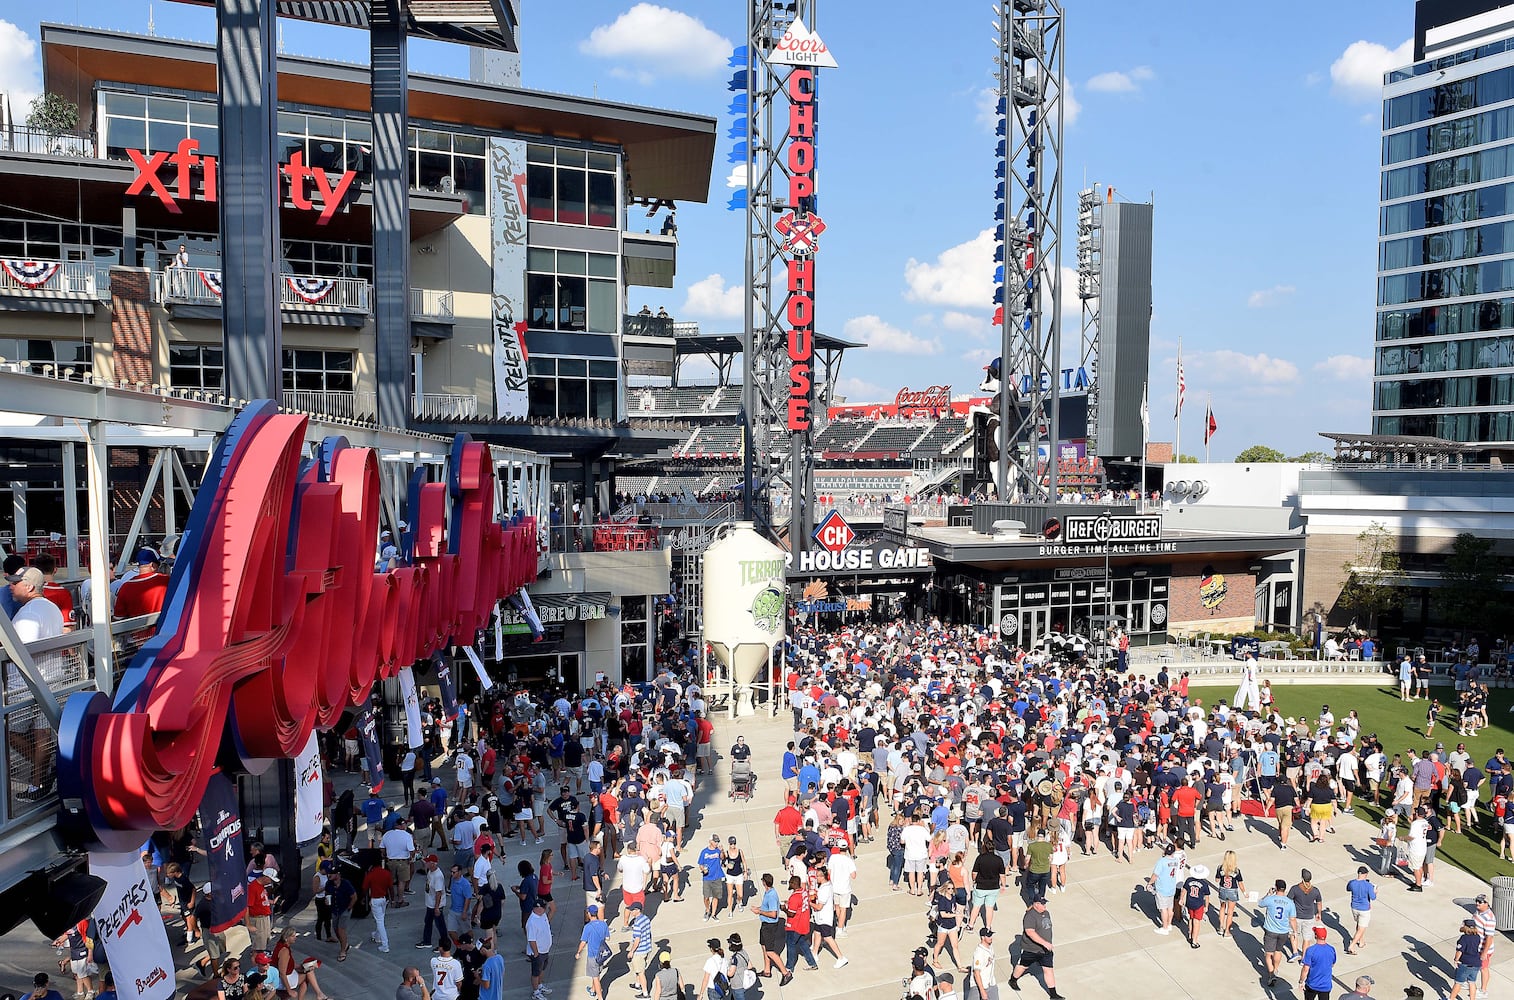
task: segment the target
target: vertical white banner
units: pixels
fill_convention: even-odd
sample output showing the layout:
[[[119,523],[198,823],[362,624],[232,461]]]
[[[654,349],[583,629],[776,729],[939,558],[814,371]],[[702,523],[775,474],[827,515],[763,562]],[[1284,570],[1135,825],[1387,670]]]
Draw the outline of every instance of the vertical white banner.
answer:
[[[493,683],[481,659],[475,650],[470,646],[463,646],[463,651],[475,670],[483,690],[487,692],[492,689]]]
[[[319,836],[323,826],[323,789],[319,745],[316,735],[313,731],[306,746],[295,759],[296,801],[296,816],[295,833],[297,841],[303,843]]]
[[[527,251],[526,182],[526,143],[522,140],[493,138],[489,139],[491,247],[492,267],[491,307],[494,358],[495,416],[500,418],[528,416],[528,358],[524,332],[529,311],[525,298]]]
[[[418,694],[413,674],[412,668],[407,666],[399,670],[398,677],[406,713],[407,733],[407,744],[410,749],[419,749],[424,743]]]
[[[163,919],[138,851],[89,853],[90,873],[106,881],[107,887],[93,913],[120,996],[134,1000],[169,1000],[175,993],[174,960]]]

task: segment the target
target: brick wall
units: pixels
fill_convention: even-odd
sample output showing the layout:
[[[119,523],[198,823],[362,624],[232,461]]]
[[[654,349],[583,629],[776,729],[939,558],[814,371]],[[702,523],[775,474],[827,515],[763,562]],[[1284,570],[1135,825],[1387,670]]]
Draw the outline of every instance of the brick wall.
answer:
[[[140,268],[114,267],[110,270],[112,318],[112,371],[106,376],[114,381],[141,382],[150,385],[153,381],[153,332],[151,312],[151,272]]]
[[[1216,609],[1205,608],[1200,600],[1201,573],[1180,566],[1169,581],[1169,632],[1184,633],[1200,630],[1213,631],[1246,631],[1255,627],[1255,596],[1256,578],[1249,570],[1249,562],[1217,561],[1211,564],[1215,572],[1225,578],[1226,595]]]

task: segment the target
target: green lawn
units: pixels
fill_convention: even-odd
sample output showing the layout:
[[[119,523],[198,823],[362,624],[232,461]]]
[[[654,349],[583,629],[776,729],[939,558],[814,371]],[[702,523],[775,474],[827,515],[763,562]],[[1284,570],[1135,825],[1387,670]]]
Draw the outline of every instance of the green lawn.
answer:
[[[1457,735],[1454,713],[1443,712],[1431,738],[1424,737],[1426,702],[1420,699],[1408,704],[1399,700],[1397,688],[1385,674],[1382,686],[1291,684],[1274,685],[1276,708],[1285,716],[1303,717],[1312,723],[1326,703],[1338,720],[1354,708],[1363,722],[1362,734],[1377,733],[1388,755],[1430,748],[1442,741],[1450,748],[1463,741],[1480,766],[1501,746],[1514,754],[1514,689],[1490,690],[1489,728],[1481,730],[1476,738],[1464,739]],[[1483,825],[1478,831],[1459,835],[1448,831],[1437,856],[1486,880],[1496,875],[1514,875],[1514,863],[1497,860],[1498,842],[1492,833],[1491,813],[1482,809]],[[1192,685],[1189,696],[1201,697],[1208,706],[1234,695],[1235,685]],[[1382,808],[1360,803],[1354,813],[1377,824],[1381,819]],[[1450,685],[1431,687],[1431,693],[1445,704],[1454,699]]]

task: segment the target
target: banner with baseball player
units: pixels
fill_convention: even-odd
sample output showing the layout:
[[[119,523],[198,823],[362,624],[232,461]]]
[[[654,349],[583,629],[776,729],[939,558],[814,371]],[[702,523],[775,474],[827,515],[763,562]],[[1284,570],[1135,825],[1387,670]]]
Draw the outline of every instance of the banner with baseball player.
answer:
[[[304,843],[319,837],[323,827],[323,789],[320,754],[316,733],[312,732],[306,746],[295,759],[296,805],[295,837],[298,842]]]

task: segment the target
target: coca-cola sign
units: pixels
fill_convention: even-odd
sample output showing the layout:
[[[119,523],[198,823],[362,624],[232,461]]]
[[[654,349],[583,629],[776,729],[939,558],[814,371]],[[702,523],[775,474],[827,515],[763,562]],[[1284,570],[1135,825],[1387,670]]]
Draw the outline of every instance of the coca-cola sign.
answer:
[[[920,391],[914,391],[906,387],[901,389],[896,395],[895,406],[897,411],[920,409],[947,410],[951,406],[951,387],[947,385],[936,385]]]

